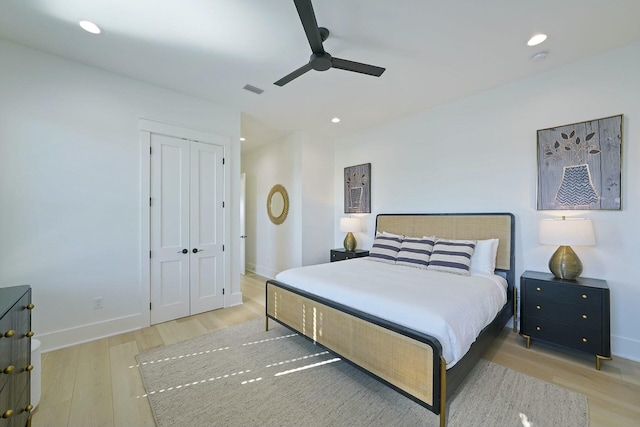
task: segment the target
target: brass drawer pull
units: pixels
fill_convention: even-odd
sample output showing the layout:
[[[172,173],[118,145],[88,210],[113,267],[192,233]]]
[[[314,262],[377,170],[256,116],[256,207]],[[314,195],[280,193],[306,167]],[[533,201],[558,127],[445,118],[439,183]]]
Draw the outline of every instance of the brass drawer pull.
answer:
[[[537,286],[536,291],[540,292],[538,291],[541,291],[541,289],[542,288],[538,287]]]
[[[588,297],[586,294],[582,294],[582,298],[585,299],[589,298]]]
[[[34,408],[33,405],[29,404],[25,409],[27,412],[31,412],[33,409]]]
[[[14,366],[10,365],[9,364],[2,372],[5,374],[11,374],[14,370],[15,369]]]
[[[29,365],[25,368],[27,372],[28,371],[32,371],[34,368],[34,366],[33,365]]]
[[[2,418],[6,418],[4,419],[10,418],[13,414],[14,413],[13,410],[9,409],[2,414]]]
[[[586,319],[589,317],[585,314],[584,313],[581,317],[583,318],[581,319]]]
[[[541,309],[541,306],[540,305],[536,305],[536,309],[539,310]]]
[[[30,338],[34,336],[35,335],[33,331],[29,331],[26,335],[26,337],[29,337]]]
[[[26,306],[26,307],[28,310],[32,310],[35,307],[34,304],[31,303]]]
[[[13,330],[9,330],[3,335],[7,338],[10,338],[14,336],[15,335],[15,331]]]
[[[587,338],[583,337],[582,340],[583,343],[587,343],[588,339],[587,341]]]
[[[539,331],[541,331],[541,327],[540,326],[536,326],[536,330]]]

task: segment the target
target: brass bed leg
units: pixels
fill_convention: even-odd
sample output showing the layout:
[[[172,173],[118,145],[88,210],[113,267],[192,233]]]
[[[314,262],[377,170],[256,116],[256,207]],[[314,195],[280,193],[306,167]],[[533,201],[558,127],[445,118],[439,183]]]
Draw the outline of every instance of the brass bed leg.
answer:
[[[446,427],[447,420],[446,409],[446,362],[443,356],[440,356],[440,427]]]

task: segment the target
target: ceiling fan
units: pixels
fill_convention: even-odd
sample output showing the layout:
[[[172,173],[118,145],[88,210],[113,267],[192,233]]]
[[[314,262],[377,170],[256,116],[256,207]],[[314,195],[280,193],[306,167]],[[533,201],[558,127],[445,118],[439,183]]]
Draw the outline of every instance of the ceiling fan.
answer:
[[[329,36],[329,29],[322,27],[318,27],[311,0],[294,0],[294,2],[311,48],[312,52],[309,62],[305,65],[292,72],[274,83],[275,85],[282,86],[286,84],[310,70],[325,71],[331,68],[335,68],[379,77],[385,70],[385,68],[375,66],[333,57],[323,49],[323,43]]]

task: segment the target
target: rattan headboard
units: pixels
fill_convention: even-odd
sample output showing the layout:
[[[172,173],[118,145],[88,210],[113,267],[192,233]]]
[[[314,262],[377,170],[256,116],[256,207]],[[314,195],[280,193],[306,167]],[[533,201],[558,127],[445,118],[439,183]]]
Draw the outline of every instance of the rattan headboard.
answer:
[[[376,221],[376,231],[419,237],[424,236],[433,236],[451,239],[458,239],[481,240],[493,238],[499,238],[496,266],[497,269],[511,271],[515,270],[514,259],[514,244],[513,240],[515,235],[514,225],[515,221],[513,214],[509,213],[471,213],[469,214],[378,214]]]

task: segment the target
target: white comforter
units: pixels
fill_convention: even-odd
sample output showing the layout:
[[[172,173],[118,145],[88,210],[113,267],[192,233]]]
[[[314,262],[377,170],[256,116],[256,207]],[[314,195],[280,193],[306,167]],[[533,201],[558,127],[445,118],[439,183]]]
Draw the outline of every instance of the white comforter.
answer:
[[[349,260],[290,269],[277,275],[276,280],[308,292],[432,336],[441,343],[447,368],[454,366],[466,353],[482,329],[490,323],[506,302],[507,282],[500,276],[482,273],[473,273],[467,277],[372,261],[366,258],[358,258]]]

